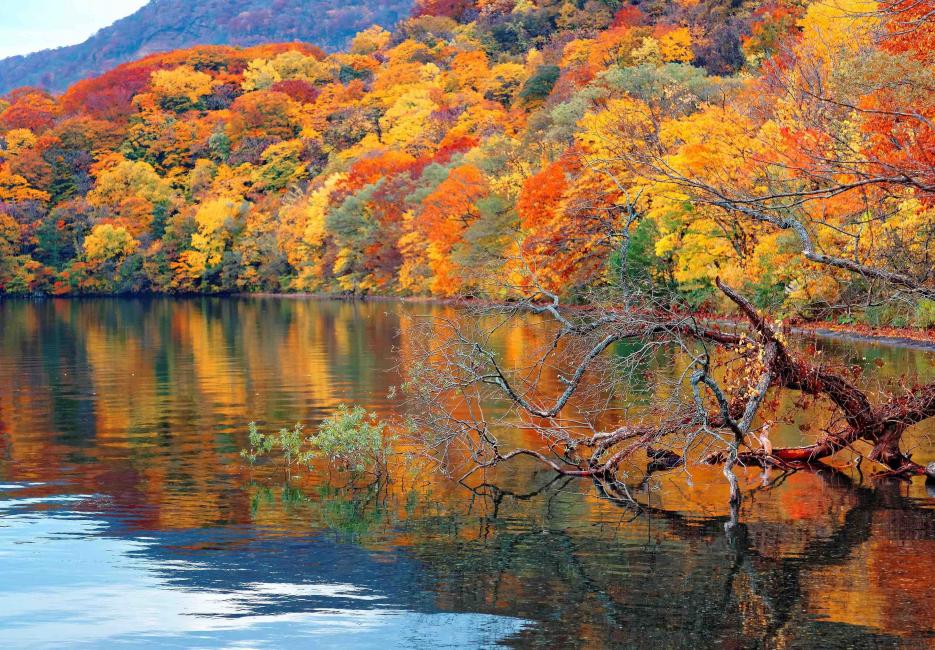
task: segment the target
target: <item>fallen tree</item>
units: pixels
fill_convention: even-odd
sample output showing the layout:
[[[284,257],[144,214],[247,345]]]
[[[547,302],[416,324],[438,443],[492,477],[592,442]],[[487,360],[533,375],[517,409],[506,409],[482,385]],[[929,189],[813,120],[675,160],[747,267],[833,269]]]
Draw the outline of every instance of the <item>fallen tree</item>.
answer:
[[[692,461],[722,464],[732,487],[732,500],[739,501],[741,495],[733,469],[739,464],[790,469],[807,467],[847,449],[877,465],[879,475],[935,478],[935,463],[925,467],[913,461],[900,444],[909,428],[935,415],[935,383],[909,388],[899,394],[868,395],[845,370],[806,358],[790,346],[782,329],[766,319],[738,292],[718,280],[718,287],[743,315],[748,327],[731,332],[667,310],[625,307],[584,310],[562,308],[557,297],[544,291],[541,300],[485,309],[457,319],[432,320],[413,355],[407,388],[418,446],[444,469],[464,480],[477,472],[520,457],[530,458],[563,475],[591,478],[620,490],[620,468],[642,451],[649,456],[651,470],[678,468]],[[777,416],[778,395],[786,391],[810,399],[813,412],[830,411],[830,421],[814,443],[799,447],[773,447],[767,433]],[[534,319],[537,327],[552,330],[539,351],[514,367],[507,367],[494,339],[507,320],[515,318]],[[656,354],[681,354],[688,362],[675,374],[650,370],[645,362]],[[541,444],[523,446],[510,443],[509,429],[535,432]],[[640,407],[648,390],[632,395],[634,377],[651,384],[651,405]],[[599,426],[622,412],[634,419],[608,427]],[[618,345],[630,345],[630,352],[623,356],[608,354]],[[501,404],[495,417],[485,415],[491,404]]]
[[[862,386],[852,371],[806,355],[789,342],[781,324],[760,313],[739,291],[707,273],[743,280],[753,264],[786,266],[782,288],[834,285],[821,299],[831,308],[846,309],[935,299],[930,250],[935,237],[935,168],[933,160],[932,52],[925,44],[933,32],[933,14],[920,3],[893,1],[865,15],[834,8],[836,35],[827,41],[819,24],[777,56],[759,81],[756,92],[705,106],[709,119],[694,123],[662,118],[648,97],[637,97],[613,114],[600,114],[578,166],[584,199],[569,207],[569,222],[588,231],[593,250],[615,251],[622,269],[610,294],[590,301],[588,309],[567,309],[528,269],[533,296],[514,304],[431,323],[412,351],[409,391],[419,446],[445,469],[463,478],[516,458],[531,458],[564,475],[592,478],[614,489],[621,488],[621,466],[645,450],[652,470],[687,466],[692,461],[723,464],[735,504],[741,498],[734,470],[737,464],[788,469],[813,465],[846,449],[876,465],[879,475],[935,478],[935,463],[922,467],[902,444],[908,430],[935,415],[935,383],[911,386],[908,377],[893,388],[872,390]],[[688,261],[698,253],[698,234],[729,245],[721,259],[686,269],[695,280],[712,283],[743,317],[746,328],[727,331],[696,319],[676,295],[662,298],[650,277],[636,282],[626,271],[631,234],[644,217],[669,223],[669,246]],[[778,416],[779,397],[793,393],[804,411],[828,419],[816,441],[800,447],[774,447],[768,433]],[[549,332],[539,350],[506,360],[496,336],[512,318],[524,318]],[[865,55],[879,62],[876,76],[865,79],[848,63]],[[510,428],[538,433],[536,444],[516,444]],[[574,241],[561,236],[551,255],[567,255]],[[681,237],[694,234],[695,246],[679,251]],[[658,355],[667,355],[667,365],[649,366]],[[913,54],[898,67],[900,52]],[[489,418],[490,403],[502,406]]]

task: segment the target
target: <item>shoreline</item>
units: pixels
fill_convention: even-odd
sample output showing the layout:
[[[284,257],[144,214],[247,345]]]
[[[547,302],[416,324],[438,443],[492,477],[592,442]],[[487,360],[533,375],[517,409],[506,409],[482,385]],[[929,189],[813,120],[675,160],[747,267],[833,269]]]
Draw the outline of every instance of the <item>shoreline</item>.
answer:
[[[318,301],[420,304],[444,306],[473,306],[478,307],[504,305],[508,303],[470,298],[444,298],[429,296],[400,296],[339,294],[306,292],[289,293],[258,292],[253,293],[201,294],[166,294],[154,293],[86,295],[0,295],[0,302],[8,299],[17,300],[36,300],[57,299],[70,300],[86,298],[177,298],[185,299],[204,298],[272,298],[288,300],[309,300]],[[896,347],[935,351],[935,330],[890,327],[872,328],[868,326],[839,325],[828,322],[805,322],[792,320],[788,331],[794,334],[832,340],[871,343]],[[708,322],[733,325],[741,323],[741,319],[728,316],[699,313],[697,317]]]
[[[794,324],[790,329],[793,334],[850,342],[872,343],[897,347],[931,351],[935,352],[935,334],[926,330],[915,330],[908,328],[882,328],[878,331],[842,326],[836,326],[826,323],[813,323],[803,324]]]

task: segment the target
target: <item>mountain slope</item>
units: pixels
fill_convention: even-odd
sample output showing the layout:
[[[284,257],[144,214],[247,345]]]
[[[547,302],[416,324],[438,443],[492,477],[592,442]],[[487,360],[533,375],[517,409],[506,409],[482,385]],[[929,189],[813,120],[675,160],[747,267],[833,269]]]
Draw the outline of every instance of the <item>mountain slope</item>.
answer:
[[[102,73],[120,64],[157,52],[172,50],[203,44],[234,45],[253,45],[267,42],[306,41],[326,49],[341,49],[352,35],[372,24],[390,26],[409,12],[412,0],[379,0],[375,2],[349,3],[345,0],[153,0],[145,7],[99,32],[81,44],[0,60],[0,95],[20,86],[37,86],[60,93],[77,80]]]

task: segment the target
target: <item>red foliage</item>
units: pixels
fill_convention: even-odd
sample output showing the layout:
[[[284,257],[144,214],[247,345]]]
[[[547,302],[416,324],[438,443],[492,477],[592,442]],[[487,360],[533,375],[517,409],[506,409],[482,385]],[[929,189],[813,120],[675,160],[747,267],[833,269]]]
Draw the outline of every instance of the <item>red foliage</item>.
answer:
[[[433,161],[442,164],[448,163],[455,154],[467,151],[479,145],[479,141],[476,137],[465,135],[450,139],[445,139],[433,157]]]
[[[418,163],[414,157],[405,152],[391,150],[372,156],[360,159],[353,164],[349,170],[347,179],[342,186],[351,193],[367,185],[377,182],[379,179],[412,170]]]
[[[54,100],[48,94],[36,89],[25,89],[19,93],[15,91],[9,95],[14,102],[0,114],[0,129],[7,130],[21,128],[30,129],[35,133],[39,133],[51,127],[54,122],[58,110]]]
[[[146,67],[135,64],[127,64],[99,77],[79,81],[68,90],[61,98],[60,103],[64,112],[69,115],[85,114],[112,121],[118,121],[133,113],[132,98],[149,84],[151,73],[156,67]]]
[[[413,15],[417,17],[427,15],[448,17],[457,20],[463,17],[467,12],[476,10],[476,3],[472,0],[418,0],[413,9]]]
[[[283,93],[291,97],[295,101],[303,103],[311,103],[316,100],[320,92],[314,85],[304,80],[295,79],[293,80],[287,80],[274,83],[270,89],[274,92],[278,92]]]
[[[888,37],[884,43],[884,47],[894,53],[906,53],[922,61],[927,61],[930,65],[935,51],[935,19],[931,16],[935,8],[935,3],[930,0],[895,0],[888,3],[886,11]]]
[[[620,27],[630,27],[642,25],[646,17],[638,7],[633,5],[625,5],[616,12],[610,27],[612,29]]]
[[[290,96],[281,92],[259,91],[239,96],[229,108],[233,114],[232,127],[232,136],[241,137],[270,137],[286,139],[294,137],[296,126],[291,116],[292,100]]]

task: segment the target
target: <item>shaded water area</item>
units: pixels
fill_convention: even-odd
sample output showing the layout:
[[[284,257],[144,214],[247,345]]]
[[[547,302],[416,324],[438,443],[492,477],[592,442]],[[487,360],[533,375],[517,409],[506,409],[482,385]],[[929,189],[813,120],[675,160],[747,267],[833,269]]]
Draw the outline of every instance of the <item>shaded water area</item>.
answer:
[[[348,490],[326,472],[290,480],[274,468],[249,469],[239,457],[251,419],[273,429],[300,421],[312,426],[343,402],[360,403],[387,417],[399,407],[389,388],[399,383],[396,358],[406,350],[414,317],[447,309],[419,304],[322,302],[296,299],[174,299],[0,301],[0,636],[4,647],[492,647],[934,647],[935,635],[935,497],[924,484],[863,482],[842,458],[840,472],[798,472],[768,484],[758,469],[742,476],[747,496],[739,528],[727,535],[727,489],[717,467],[657,475],[643,487],[641,513],[601,498],[587,481],[560,479],[536,466],[518,463],[498,472],[496,483],[475,494],[445,479],[400,478],[384,493]],[[883,382],[905,372],[912,381],[935,377],[935,353],[830,340],[818,344],[829,358],[866,367],[869,382]],[[934,428],[923,424],[911,437],[916,461],[935,461]],[[809,417],[801,413],[774,434],[776,444],[808,439]],[[519,326],[504,338],[520,358],[530,333]]]

